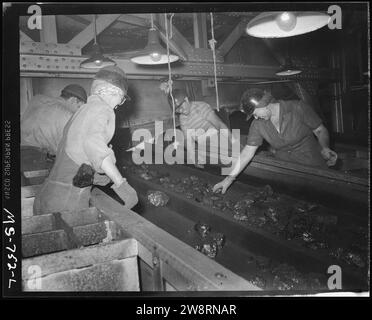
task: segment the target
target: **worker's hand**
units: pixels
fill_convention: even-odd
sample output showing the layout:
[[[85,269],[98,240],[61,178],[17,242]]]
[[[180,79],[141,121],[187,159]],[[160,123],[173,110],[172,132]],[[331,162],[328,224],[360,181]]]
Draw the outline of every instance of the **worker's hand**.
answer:
[[[115,192],[124,202],[124,206],[129,209],[133,208],[138,202],[138,198],[137,193],[129,184],[126,180],[124,177],[122,183],[118,186],[114,184],[112,188]]]
[[[337,157],[337,153],[332,150],[328,148],[323,148],[321,152],[323,158],[325,159],[328,166],[334,166],[336,164],[338,156]]]
[[[94,177],[93,184],[95,185],[104,186],[111,182],[111,179],[105,174],[100,174],[97,172],[95,172]]]
[[[230,186],[234,180],[234,178],[232,178],[229,176],[222,181],[218,183],[213,187],[213,191],[214,193],[221,192],[223,194],[225,194],[226,191]]]

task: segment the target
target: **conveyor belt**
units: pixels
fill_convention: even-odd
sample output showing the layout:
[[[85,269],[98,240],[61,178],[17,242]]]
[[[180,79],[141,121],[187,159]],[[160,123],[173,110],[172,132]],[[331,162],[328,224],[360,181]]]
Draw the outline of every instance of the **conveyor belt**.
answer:
[[[217,210],[187,198],[182,194],[168,188],[164,188],[157,179],[145,180],[138,174],[126,170],[124,174],[140,195],[140,203],[134,210],[152,222],[191,246],[195,246],[197,240],[193,228],[196,223],[201,221],[211,226],[213,231],[225,234],[227,240],[226,244],[216,257],[216,261],[243,277],[268,290],[273,289],[278,289],[278,282],[275,278],[276,274],[273,270],[277,270],[285,266],[284,269],[294,267],[298,273],[292,277],[296,279],[300,273],[303,279],[307,279],[306,284],[302,281],[297,285],[288,286],[288,289],[327,289],[326,281],[328,267],[334,264],[341,265],[343,273],[343,287],[352,290],[357,290],[366,286],[367,274],[367,267],[359,268],[348,264],[343,261],[333,259],[322,250],[312,250],[304,247],[295,240],[289,241],[267,231],[250,225],[244,221],[236,221],[231,214]],[[204,179],[210,183],[216,183],[221,177],[183,166],[175,166],[158,165],[149,167],[149,171],[154,170],[161,174],[169,173],[172,179],[197,175],[199,179]],[[150,190],[161,190],[171,197],[166,207],[155,207],[150,205],[146,198],[146,193]],[[244,193],[258,191],[256,187],[235,183],[228,195],[229,199],[237,201]],[[349,217],[348,213],[338,212],[338,224],[348,224]],[[339,240],[338,246],[346,248],[349,240],[346,236]],[[281,195],[283,201],[294,201],[289,197]],[[311,278],[318,279],[317,282],[311,284]],[[260,261],[264,261],[263,265],[260,266]]]

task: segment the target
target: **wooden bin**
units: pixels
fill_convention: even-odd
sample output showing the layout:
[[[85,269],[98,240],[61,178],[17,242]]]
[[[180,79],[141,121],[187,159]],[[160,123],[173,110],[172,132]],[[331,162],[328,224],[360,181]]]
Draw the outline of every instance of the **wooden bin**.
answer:
[[[96,202],[95,206],[75,213],[58,213],[34,216],[32,209],[35,195],[40,185],[22,186],[22,249],[23,255],[22,268],[23,290],[28,291],[255,291],[261,289],[171,235],[134,212],[125,208],[99,190],[94,190]],[[38,172],[30,175],[42,174]]]

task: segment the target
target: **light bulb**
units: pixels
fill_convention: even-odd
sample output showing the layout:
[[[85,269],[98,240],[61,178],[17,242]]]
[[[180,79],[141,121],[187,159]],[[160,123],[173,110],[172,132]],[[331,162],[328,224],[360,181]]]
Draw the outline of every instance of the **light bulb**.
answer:
[[[161,60],[161,54],[158,52],[154,52],[150,53],[151,60],[155,62],[157,62]]]
[[[276,21],[278,25],[278,27],[284,31],[290,31],[294,29],[296,25],[297,21],[297,19],[295,15],[293,13],[289,12],[283,12],[277,16]]]
[[[95,63],[97,66],[101,66],[102,64],[102,60],[97,59],[96,61],[95,59]]]

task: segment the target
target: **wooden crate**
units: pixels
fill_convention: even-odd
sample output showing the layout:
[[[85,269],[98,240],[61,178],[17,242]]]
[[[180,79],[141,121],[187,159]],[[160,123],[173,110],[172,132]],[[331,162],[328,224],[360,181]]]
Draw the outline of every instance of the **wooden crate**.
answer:
[[[53,292],[60,291],[139,291],[138,255],[137,241],[133,239],[120,239],[113,222],[103,218],[98,210],[93,207],[78,212],[37,215],[33,216],[33,204],[36,193],[40,190],[40,185],[29,185],[21,187],[22,215],[22,285],[24,291],[49,291]],[[39,170],[24,172],[27,179],[38,177],[42,182],[48,174],[49,170]]]
[[[123,240],[87,247],[54,253],[26,259],[22,260],[22,286],[24,291],[48,291],[52,292],[61,291],[140,291],[137,259],[138,251],[136,239],[125,239]]]

